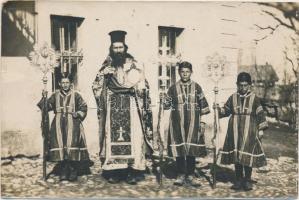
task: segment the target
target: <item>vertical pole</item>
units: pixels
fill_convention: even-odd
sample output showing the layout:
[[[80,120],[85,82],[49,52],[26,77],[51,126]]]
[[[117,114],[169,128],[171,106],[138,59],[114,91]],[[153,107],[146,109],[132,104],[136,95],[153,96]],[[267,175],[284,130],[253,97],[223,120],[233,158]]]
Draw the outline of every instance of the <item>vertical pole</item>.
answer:
[[[69,59],[68,66],[69,64],[68,69],[68,73],[71,74],[72,67],[71,64],[71,48],[70,33],[70,23],[68,23],[68,31],[67,29],[68,33],[67,32],[68,36],[68,47],[69,55]]]
[[[184,180],[185,178],[185,184],[187,179],[188,174],[187,167],[187,158],[185,154],[184,159],[184,166],[185,176]]]
[[[48,145],[48,140],[47,142],[48,137],[48,133],[47,129],[48,129],[47,124],[47,122],[48,124],[46,115],[48,114],[47,103],[47,95],[42,98],[44,98],[43,101],[42,119],[42,127],[43,143],[43,180],[46,181],[46,175],[47,177],[46,168],[47,153]],[[47,91],[47,78],[46,74],[44,74],[43,81],[44,91]]]
[[[216,138],[218,130],[218,112],[217,108],[214,108],[214,139],[213,144],[214,142],[213,155],[213,170],[212,174],[213,178],[213,184],[212,188],[215,189],[216,187],[216,164],[217,156],[216,152],[217,154],[216,143]],[[215,93],[214,99],[214,103],[217,104],[217,100],[218,88],[217,83],[216,86],[214,88],[214,95]]]
[[[164,129],[161,130],[161,123],[163,123],[163,121],[164,103],[163,98],[160,98],[158,116],[157,133],[157,143],[159,151],[159,165],[157,168],[157,170],[159,174],[159,184],[161,188],[163,185],[163,171],[162,171],[163,155],[164,147],[162,139],[162,130],[164,133]],[[158,93],[164,93],[165,91],[166,84],[164,79],[162,79],[162,83],[160,92]]]

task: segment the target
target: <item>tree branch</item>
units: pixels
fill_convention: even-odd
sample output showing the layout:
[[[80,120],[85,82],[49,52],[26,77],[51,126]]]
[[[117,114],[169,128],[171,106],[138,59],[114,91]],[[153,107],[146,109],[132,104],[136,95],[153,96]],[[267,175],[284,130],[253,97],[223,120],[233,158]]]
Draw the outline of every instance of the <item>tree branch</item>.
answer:
[[[273,31],[272,32],[276,30],[279,26],[279,23],[274,29],[272,26],[262,27],[256,24],[253,24],[261,30],[265,30],[269,29]]]
[[[274,19],[280,23],[280,25],[284,26],[295,31],[296,31],[296,28],[295,27],[284,22],[280,19],[277,17],[276,16],[276,15],[268,11],[263,10],[263,12],[269,15],[274,18]]]
[[[269,35],[267,35],[259,39],[254,39],[255,42],[258,42],[263,40],[267,38],[268,38]]]
[[[292,27],[294,27],[295,32],[297,30],[294,23],[292,18],[289,18],[290,23]]]
[[[268,30],[266,29],[273,30],[269,33],[270,34],[265,36],[259,39],[256,39],[253,41],[258,42],[265,39],[270,35],[272,35],[273,35],[276,30],[277,30],[280,25],[281,24],[278,24],[274,27],[270,26],[266,27],[262,27],[256,24],[253,24],[261,30]]]
[[[299,4],[292,2],[287,2],[279,3],[281,2],[276,3],[272,2],[273,3],[257,2],[258,5],[260,5],[273,8],[278,10],[282,12],[283,13],[285,18],[293,18],[298,21],[298,19],[296,17],[296,10],[297,12],[299,8]]]
[[[298,78],[298,72],[295,68],[295,66],[292,60],[292,59],[289,58],[287,54],[287,51],[283,51],[283,52],[285,56],[286,60],[290,62],[292,66],[292,71],[293,71],[296,78]]]

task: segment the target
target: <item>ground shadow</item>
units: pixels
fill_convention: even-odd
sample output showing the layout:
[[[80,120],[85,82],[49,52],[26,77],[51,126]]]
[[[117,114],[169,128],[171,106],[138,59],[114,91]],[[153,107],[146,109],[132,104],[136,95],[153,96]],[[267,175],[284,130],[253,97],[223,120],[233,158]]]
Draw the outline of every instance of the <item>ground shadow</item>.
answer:
[[[78,176],[87,175],[91,174],[91,172],[90,167],[94,165],[94,162],[90,160],[86,160],[88,161],[80,161],[80,164],[77,166],[79,166],[78,171]],[[59,176],[62,166],[60,162],[59,162],[57,163],[56,163],[52,170],[48,173],[46,178],[50,177],[51,174],[52,176],[52,174],[56,176]]]
[[[225,182],[223,183],[233,182],[235,178],[235,174],[233,170],[228,168],[223,167],[216,165],[215,169],[216,171],[216,182]],[[196,169],[195,175],[198,177],[204,177],[210,185],[212,188],[213,183],[213,179],[212,175],[214,171],[213,163],[208,163],[206,166],[200,167]]]
[[[171,179],[175,179],[177,175],[176,167],[176,163],[171,159],[164,159],[161,165],[160,162],[154,162],[153,164],[153,168],[152,173],[156,176],[157,180],[159,180],[160,172],[158,169],[159,166],[161,166],[163,175],[166,178]],[[235,176],[234,170],[216,165],[215,169],[216,171],[216,182],[221,182],[226,183],[230,182],[230,183],[234,182]],[[214,168],[213,167],[213,163],[208,163],[208,164],[202,167],[200,167],[196,168],[195,172],[195,176],[199,178],[202,177],[208,182],[212,188],[213,183],[213,179],[212,176]]]

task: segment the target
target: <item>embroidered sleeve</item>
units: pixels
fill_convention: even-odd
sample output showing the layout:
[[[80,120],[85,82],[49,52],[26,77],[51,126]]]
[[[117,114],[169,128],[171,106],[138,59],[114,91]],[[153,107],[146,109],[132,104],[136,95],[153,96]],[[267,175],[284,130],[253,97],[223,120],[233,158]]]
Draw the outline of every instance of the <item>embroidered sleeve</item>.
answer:
[[[173,88],[174,87],[171,87],[169,88],[163,103],[165,111],[166,110],[173,108],[174,93]]]
[[[145,131],[147,139],[150,143],[153,139],[153,119],[151,105],[151,101],[149,89],[149,84],[147,80],[145,78],[145,89],[143,89],[143,95],[142,93],[143,103],[143,118],[145,127]]]
[[[55,106],[55,94],[53,94],[50,96],[51,97],[47,99],[47,107],[48,111],[50,111],[54,110]],[[37,106],[42,110],[44,107],[44,100],[43,98],[38,102]]]
[[[100,104],[100,96],[103,89],[105,77],[104,78],[105,74],[114,73],[115,69],[111,67],[112,62],[112,58],[109,56],[107,56],[107,57],[103,63],[98,73],[97,74],[95,79],[92,85],[92,88],[94,96],[96,100],[98,107]]]
[[[263,130],[268,128],[268,122],[266,120],[266,116],[265,111],[264,111],[259,98],[256,97],[255,101],[255,105],[254,107],[256,108],[255,111],[258,127],[257,126],[258,130]]]
[[[201,87],[198,85],[196,85],[196,95],[199,108],[200,106],[200,111],[201,115],[204,115],[210,113],[210,111],[208,103],[205,97]]]
[[[222,108],[220,108],[219,117],[227,117],[232,114],[233,108],[232,100],[232,96],[230,96],[228,100],[226,102]]]
[[[87,105],[83,98],[82,97],[79,93],[75,93],[75,103],[76,111],[79,116],[82,122],[84,120],[87,114]]]
[[[99,71],[97,74],[95,79],[92,85],[92,89],[95,97],[97,101],[99,100],[103,86],[104,82],[104,75],[103,71]]]

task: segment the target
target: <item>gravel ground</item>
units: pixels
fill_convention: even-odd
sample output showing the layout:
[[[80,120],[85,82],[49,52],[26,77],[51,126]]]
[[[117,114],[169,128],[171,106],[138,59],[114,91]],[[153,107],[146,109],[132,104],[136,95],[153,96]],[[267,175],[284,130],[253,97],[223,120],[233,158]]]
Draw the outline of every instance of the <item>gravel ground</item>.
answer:
[[[42,161],[39,157],[30,159],[28,158],[1,159],[1,194],[2,198],[24,197],[22,198],[37,197],[47,198],[62,197],[94,197],[99,198],[108,197],[121,198],[130,197],[161,198],[166,197],[185,197],[208,198],[240,198],[244,197],[249,198],[268,198],[272,197],[281,198],[298,198],[297,173],[298,165],[297,160],[297,135],[285,127],[276,125],[273,125],[266,133],[263,141],[267,157],[268,165],[264,168],[253,170],[252,179],[257,182],[254,186],[254,190],[246,192],[245,191],[237,192],[230,189],[234,176],[233,166],[219,166],[217,169],[217,186],[215,190],[211,188],[209,180],[211,179],[210,168],[212,161],[212,154],[209,154],[206,158],[198,160],[197,167],[200,181],[202,186],[198,188],[187,186],[179,187],[173,185],[174,179],[170,178],[172,168],[167,169],[163,181],[163,186],[159,187],[154,174],[150,173],[146,174],[145,179],[135,186],[129,185],[125,182],[117,184],[110,184],[100,175],[101,169],[97,155],[91,155],[91,159],[96,162],[91,168],[92,174],[79,177],[78,182],[59,182],[58,177],[51,175],[46,183],[42,179]],[[47,169],[49,173],[54,166],[53,163],[48,163]]]
[[[46,183],[41,179],[42,159],[32,159],[20,158],[13,161],[9,164],[2,164],[1,175],[1,190],[2,197],[82,197],[145,197],[149,198],[168,197],[248,197],[279,197],[283,198],[288,197],[295,198],[297,195],[297,164],[293,158],[287,157],[281,157],[278,159],[268,159],[268,165],[265,169],[254,170],[253,175],[253,180],[257,181],[253,191],[245,192],[235,192],[230,189],[233,173],[233,166],[226,167],[220,166],[218,170],[217,178],[218,180],[216,189],[212,189],[209,183],[210,171],[208,167],[200,164],[201,163],[208,163],[211,159],[207,158],[203,160],[197,165],[201,172],[199,178],[202,184],[201,188],[194,188],[190,186],[177,187],[173,185],[174,179],[164,178],[162,188],[157,184],[156,177],[152,174],[147,174],[144,181],[135,186],[129,185],[124,182],[114,185],[108,183],[100,174],[100,166],[96,163],[91,168],[92,174],[79,177],[78,182],[59,182],[58,177],[51,175]],[[49,164],[47,169],[50,169],[55,165]]]

